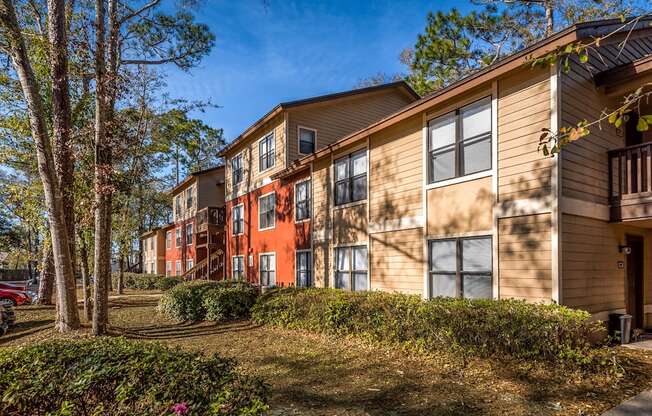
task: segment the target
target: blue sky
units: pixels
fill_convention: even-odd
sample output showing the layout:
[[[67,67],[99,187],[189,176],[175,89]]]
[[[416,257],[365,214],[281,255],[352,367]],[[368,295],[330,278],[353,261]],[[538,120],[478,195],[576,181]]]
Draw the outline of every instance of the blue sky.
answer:
[[[173,68],[168,68],[168,90],[171,96],[195,100],[208,100],[222,107],[196,115],[213,127],[224,128],[227,141],[231,140],[252,123],[280,102],[350,89],[362,78],[381,72],[390,73],[405,71],[398,59],[401,50],[414,45],[417,35],[425,26],[427,12],[434,9],[468,8],[468,1],[355,1],[337,0],[323,1],[293,0],[269,0],[266,7],[262,0],[209,0],[197,13],[199,20],[208,24],[216,36],[216,45],[211,54],[188,74]]]

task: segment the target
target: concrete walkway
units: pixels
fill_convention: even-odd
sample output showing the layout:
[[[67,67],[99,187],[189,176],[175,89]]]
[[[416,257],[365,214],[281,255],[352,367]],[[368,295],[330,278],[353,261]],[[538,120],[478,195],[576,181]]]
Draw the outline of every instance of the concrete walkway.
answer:
[[[652,415],[652,390],[648,390],[643,392],[629,400],[626,401],[603,414],[602,416],[635,416]]]

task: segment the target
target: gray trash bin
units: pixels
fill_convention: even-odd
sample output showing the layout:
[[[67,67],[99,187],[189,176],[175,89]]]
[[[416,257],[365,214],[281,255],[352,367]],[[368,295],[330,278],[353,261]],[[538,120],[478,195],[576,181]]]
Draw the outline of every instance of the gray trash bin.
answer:
[[[620,321],[621,344],[626,344],[630,343],[631,325],[632,319],[632,315],[624,314],[619,317]]]

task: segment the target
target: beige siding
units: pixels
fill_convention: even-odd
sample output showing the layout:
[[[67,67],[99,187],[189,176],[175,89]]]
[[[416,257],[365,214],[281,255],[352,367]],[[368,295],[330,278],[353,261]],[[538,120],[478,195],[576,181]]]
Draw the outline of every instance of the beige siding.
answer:
[[[423,294],[423,250],[424,244],[422,228],[374,234],[370,236],[370,246],[371,290],[396,291],[413,294]]]
[[[367,241],[367,203],[343,208],[335,208],[333,211],[333,243],[339,245],[344,245],[358,243]]]
[[[498,229],[499,275],[499,290],[500,298],[516,298],[536,302],[540,301],[549,302],[552,298],[551,241],[551,214],[538,214],[499,219]]]
[[[551,167],[551,159],[544,157],[537,149],[542,128],[550,128],[550,96],[549,69],[528,69],[520,71],[499,81],[498,118],[498,192],[500,201],[546,197],[550,193]]]
[[[385,227],[396,227],[398,221],[406,221],[422,217],[422,116],[418,115],[380,132],[370,137],[369,188],[370,222],[381,229]]]
[[[335,141],[391,114],[413,101],[406,93],[400,90],[393,89],[388,91],[381,91],[369,94],[345,98],[288,110],[289,127],[288,132],[288,153],[290,162],[304,155],[298,154],[298,127],[301,126],[317,130],[317,149],[327,146]]]
[[[319,287],[329,286],[330,266],[330,237],[331,219],[330,215],[331,211],[330,207],[331,203],[330,178],[330,159],[323,159],[314,163],[312,176],[313,204],[312,234],[313,242],[313,260],[315,285]]]

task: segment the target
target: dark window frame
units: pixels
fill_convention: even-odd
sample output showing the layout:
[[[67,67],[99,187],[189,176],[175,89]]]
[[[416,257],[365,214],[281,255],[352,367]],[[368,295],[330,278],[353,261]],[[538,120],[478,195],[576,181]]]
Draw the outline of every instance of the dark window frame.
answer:
[[[306,155],[314,153],[316,149],[317,135],[317,130],[307,127],[299,126],[297,130],[298,149],[298,153],[302,155]],[[303,152],[301,147],[302,143],[308,143],[307,141],[303,140],[301,134],[302,130],[311,132],[313,133],[311,147],[312,145],[312,151],[308,152]]]
[[[244,233],[244,204],[239,204],[232,207],[231,216],[232,214],[232,235],[237,236],[235,235],[240,235]],[[239,217],[236,221],[235,214],[236,210],[237,211],[241,212]]]
[[[231,161],[232,185],[234,186],[242,182],[243,178],[243,168],[242,163],[243,159],[243,155],[244,154],[240,153],[232,158]],[[236,160],[238,165],[236,168]]]
[[[433,239],[428,240],[428,260],[429,298],[436,297],[433,292],[433,277],[436,275],[455,275],[456,281],[456,298],[464,298],[464,275],[481,276],[488,276],[490,280],[490,286],[492,289],[492,298],[493,296],[493,285],[494,281],[493,270],[493,237],[490,235],[483,235],[481,236],[475,236]],[[489,271],[467,271],[463,270],[463,241],[467,240],[489,240],[490,257],[491,261]],[[456,252],[456,270],[433,270],[433,261],[431,244],[438,242],[444,242],[447,241],[454,241],[456,244],[455,248]]]
[[[187,223],[185,227],[185,233],[186,243],[187,245],[191,245],[193,244],[193,240],[194,230],[193,223]]]
[[[313,259],[311,250],[297,250],[295,253],[295,281],[297,287],[313,287],[312,273],[313,267],[312,263]],[[308,256],[306,263],[307,267],[306,270],[299,270],[300,256]],[[300,274],[305,272],[307,284],[304,286],[299,284],[300,280]]]
[[[311,205],[312,201],[311,196],[311,188],[312,188],[310,179],[306,179],[295,183],[294,195],[295,203],[295,222],[307,220],[311,218]],[[306,199],[302,200],[298,200],[298,188],[303,185],[307,186],[306,193]],[[301,211],[299,205],[306,206],[302,208],[304,208],[305,216],[301,216],[299,215]]]
[[[489,168],[468,172],[465,171],[464,160],[464,146],[484,141],[488,141],[491,150],[493,145],[493,119],[492,96],[486,96],[456,109],[452,111],[429,120],[427,123],[428,133],[427,137],[428,165],[428,184],[433,184],[481,172],[490,171],[493,167],[493,156],[491,151],[489,154]],[[486,100],[490,110],[489,130],[468,138],[463,138],[463,119],[462,114],[464,110],[480,104]],[[452,116],[455,124],[455,135],[453,144],[449,144],[432,149],[431,124],[443,119]],[[453,176],[441,179],[435,180],[432,161],[435,156],[451,152],[451,147],[454,154],[454,172]]]
[[[368,159],[367,148],[354,152],[337,159],[333,163],[333,177],[335,178],[334,189],[334,196],[335,206],[339,206],[367,200],[368,196]],[[360,155],[364,155],[365,159],[365,172],[357,175],[353,176],[353,168],[354,160]],[[360,178],[364,178],[365,188],[364,197],[361,197],[354,199],[354,183]],[[337,174],[336,170],[339,162],[346,160],[346,164],[347,168],[346,177],[342,179],[337,179]],[[346,184],[346,193],[343,201],[339,201],[338,185],[344,183]]]
[[[259,172],[261,172],[270,169],[275,166],[275,135],[273,131],[265,136],[260,140],[258,144],[259,150]],[[264,143],[267,147],[263,153],[262,147]]]

